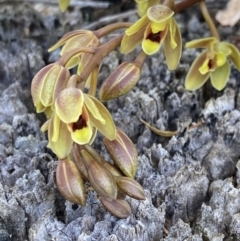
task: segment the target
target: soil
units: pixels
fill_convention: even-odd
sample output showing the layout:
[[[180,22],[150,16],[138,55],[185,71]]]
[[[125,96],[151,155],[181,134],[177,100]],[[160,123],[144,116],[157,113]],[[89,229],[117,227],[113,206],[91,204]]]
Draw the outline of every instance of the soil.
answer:
[[[231,241],[240,241],[240,117],[240,73],[233,67],[227,86],[223,91],[216,91],[208,81],[201,89],[193,92],[184,89],[184,79],[191,64],[201,49],[184,49],[180,64],[176,71],[168,71],[162,51],[146,59],[143,67],[141,78],[136,86],[126,95],[106,103],[118,128],[122,129],[136,145],[138,152],[139,167],[135,178],[144,188],[146,200],[142,201],[127,198],[133,214],[126,219],[119,219],[113,216],[104,209],[93,190],[88,189],[86,206],[82,207],[65,200],[56,188],[55,173],[58,158],[47,148],[47,138],[40,128],[46,117],[36,113],[31,99],[30,88],[33,76],[44,66],[59,59],[59,50],[48,54],[47,49],[66,33],[76,29],[101,27],[112,19],[102,17],[123,13],[134,9],[134,3],[126,1],[119,1],[106,8],[71,6],[66,13],[62,14],[56,5],[15,1],[0,1],[0,188],[0,241],[49,241],[53,240],[64,241],[175,241]],[[190,40],[210,36],[209,30],[196,6],[175,16],[181,30],[184,44]],[[113,69],[126,59],[132,60],[137,51],[123,57],[117,49],[103,60],[98,83],[102,83]],[[222,40],[230,42],[240,48],[240,27],[239,23],[232,27],[224,27],[216,23]],[[170,139],[156,135],[140,122],[140,117],[161,130],[178,130],[178,134]],[[93,145],[106,159],[110,160],[99,135]],[[224,1],[208,1],[213,15],[224,5]],[[117,17],[118,21],[135,21],[138,15],[131,13],[122,17]]]

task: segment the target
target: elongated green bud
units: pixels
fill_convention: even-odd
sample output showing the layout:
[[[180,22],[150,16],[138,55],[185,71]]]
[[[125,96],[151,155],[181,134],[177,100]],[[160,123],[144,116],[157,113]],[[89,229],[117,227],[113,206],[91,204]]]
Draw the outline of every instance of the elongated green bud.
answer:
[[[82,178],[75,164],[72,160],[66,158],[58,161],[58,165],[56,171],[56,178],[58,189],[63,196],[68,200],[73,203],[79,204],[83,206],[86,204],[86,196],[84,183]]]

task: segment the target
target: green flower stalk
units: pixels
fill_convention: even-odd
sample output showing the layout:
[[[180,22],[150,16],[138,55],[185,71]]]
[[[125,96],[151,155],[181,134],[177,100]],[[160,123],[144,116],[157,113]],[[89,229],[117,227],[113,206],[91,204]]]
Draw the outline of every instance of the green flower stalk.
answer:
[[[177,66],[181,57],[182,47],[181,33],[177,24],[173,17],[174,13],[170,8],[164,5],[155,5],[148,9],[147,14],[145,15],[124,32],[125,34],[122,40],[121,45],[120,51],[125,54],[130,52],[134,50],[141,42],[143,51],[148,55],[151,55],[158,52],[164,42],[164,50],[167,64],[169,69],[174,70]]]
[[[230,65],[228,59],[230,60],[240,72],[240,54],[236,47],[230,43],[218,41],[214,36],[209,38],[199,39],[188,42],[186,45],[187,48],[205,48],[206,50],[201,53],[195,60],[192,65],[186,77],[185,84],[186,89],[191,90],[195,90],[203,86],[206,81],[210,78],[212,84],[214,88],[220,91],[225,87],[229,77],[230,73]]]

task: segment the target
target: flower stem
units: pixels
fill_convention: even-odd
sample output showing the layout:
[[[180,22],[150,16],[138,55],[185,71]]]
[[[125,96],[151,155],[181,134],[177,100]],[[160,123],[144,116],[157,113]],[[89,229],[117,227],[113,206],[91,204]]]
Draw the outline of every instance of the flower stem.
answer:
[[[147,56],[147,54],[143,51],[141,51],[135,59],[134,62],[139,68],[142,68],[142,66]]]
[[[182,11],[196,4],[197,3],[201,2],[203,0],[186,0],[175,4],[174,8],[174,12],[177,13]]]
[[[119,23],[114,23],[103,27],[95,31],[94,32],[95,35],[99,38],[100,38],[114,31],[122,28],[126,28],[130,27],[133,23],[127,22],[117,22]]]
[[[61,57],[56,63],[57,63],[62,66],[65,66],[71,58],[75,57],[81,54],[82,53],[88,53],[95,54],[96,50],[96,48],[88,47],[81,47],[79,48],[78,48],[68,52]]]
[[[209,13],[205,3],[205,0],[204,0],[199,3],[199,4],[202,14],[210,29],[212,36],[218,39],[219,41],[220,39],[219,34],[213,21]]]
[[[91,80],[89,89],[88,94],[94,96],[96,95],[97,86],[98,80],[98,76],[99,66],[96,66],[93,70],[91,76]]]
[[[81,75],[79,75],[82,81],[86,81],[88,77],[95,68],[95,67],[99,66],[104,58],[118,46],[119,46],[124,35],[125,34],[121,34],[105,43],[99,47],[95,49],[95,52],[90,60],[86,66],[80,74]]]

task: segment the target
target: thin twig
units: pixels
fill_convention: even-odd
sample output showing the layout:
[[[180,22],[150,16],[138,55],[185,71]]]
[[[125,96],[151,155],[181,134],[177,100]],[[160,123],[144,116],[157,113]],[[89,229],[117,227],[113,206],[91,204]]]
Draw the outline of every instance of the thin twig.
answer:
[[[87,1],[83,1],[73,0],[70,2],[70,6],[86,7],[103,8],[107,8],[111,5],[110,4],[109,2],[105,2]],[[58,5],[58,1],[56,0],[0,0],[0,3],[15,3],[22,2],[31,3],[35,4],[40,3],[52,5]]]

